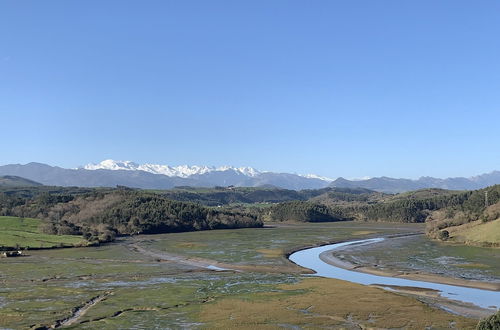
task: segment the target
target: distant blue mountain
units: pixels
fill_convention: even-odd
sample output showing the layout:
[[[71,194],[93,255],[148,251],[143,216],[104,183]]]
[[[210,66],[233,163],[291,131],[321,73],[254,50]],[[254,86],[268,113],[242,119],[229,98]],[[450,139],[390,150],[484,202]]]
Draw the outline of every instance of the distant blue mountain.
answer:
[[[478,189],[497,184],[500,184],[500,171],[492,171],[494,172],[468,178],[460,177],[442,179],[430,177],[422,177],[416,180],[406,179],[398,179],[386,177],[378,177],[365,180],[347,180],[343,178],[339,178],[333,181],[330,185],[332,187],[355,188],[364,188],[381,192],[390,193],[396,193],[421,189],[428,188],[437,188],[453,190],[471,190]]]
[[[0,166],[0,176],[5,175],[22,177],[46,185],[93,187],[113,187],[117,185],[148,189],[168,189],[177,186],[209,187],[218,186],[273,186],[281,188],[298,190],[305,189],[318,189],[327,187],[352,188],[363,188],[386,193],[396,193],[427,188],[438,188],[456,190],[473,190],[500,183],[500,170],[468,178],[463,177],[442,179],[429,177],[422,177],[416,180],[380,177],[363,180],[348,180],[341,177],[333,181],[329,179],[311,175],[306,176],[287,173],[262,172],[249,168],[236,168],[227,166],[219,168],[205,167],[157,167],[160,165],[139,165],[129,162],[108,162],[104,168],[100,164],[85,168],[69,169],[39,163],[15,164]],[[157,171],[167,171],[162,175]]]
[[[244,174],[241,170],[233,168],[220,169],[199,174],[197,173],[184,177],[150,173],[143,170],[129,169],[69,169],[33,162],[24,165],[14,164],[0,166],[0,175],[13,175],[36,181],[46,185],[92,187],[112,187],[119,185],[147,189],[167,189],[179,186],[211,187],[216,186],[257,186],[270,185],[282,188],[299,190],[300,189],[314,189],[327,187],[330,182],[321,179],[304,177],[296,174],[264,172],[260,173]]]

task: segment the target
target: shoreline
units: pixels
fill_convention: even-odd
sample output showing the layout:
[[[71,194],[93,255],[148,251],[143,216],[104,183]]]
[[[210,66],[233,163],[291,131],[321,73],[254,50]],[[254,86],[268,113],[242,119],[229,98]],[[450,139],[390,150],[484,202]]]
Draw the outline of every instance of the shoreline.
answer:
[[[415,272],[401,271],[394,269],[380,269],[363,265],[357,265],[347,261],[335,257],[331,251],[325,251],[318,256],[324,262],[332,266],[348,270],[374,275],[412,280],[441,284],[458,286],[485,290],[492,291],[500,291],[500,282],[496,283],[461,279],[416,271]],[[353,241],[354,240],[344,240],[323,242],[295,248],[288,250],[284,253],[284,257],[294,264],[310,272],[311,270],[298,265],[289,259],[290,255],[303,250],[329,245]],[[410,233],[393,234],[381,237],[388,239],[395,238],[401,238],[409,236],[423,235],[422,231]]]
[[[431,274],[417,272],[399,271],[391,269],[379,269],[363,265],[358,265],[349,261],[338,258],[334,255],[335,248],[330,249],[324,248],[325,245],[347,243],[354,241],[352,240],[341,240],[336,243],[324,244],[317,244],[306,248],[296,249],[296,251],[291,253],[287,253],[288,258],[293,253],[315,248],[324,247],[314,255],[318,260],[340,270],[348,271],[352,271],[368,275],[385,277],[386,279],[379,282],[375,280],[371,284],[352,281],[367,286],[376,287],[396,293],[411,296],[427,305],[436,307],[450,313],[472,318],[479,319],[490,315],[497,309],[492,306],[480,306],[473,302],[465,300],[455,299],[451,296],[444,296],[440,294],[442,290],[413,284],[391,284],[387,282],[388,278],[392,278],[407,281],[415,281],[431,283],[438,285],[447,285],[485,291],[495,295],[500,291],[500,283],[493,283],[460,279]],[[298,264],[289,258],[290,261],[304,269],[311,270],[316,269],[313,263],[306,261],[310,259],[304,259],[305,263]],[[415,233],[408,235],[391,235],[379,238],[398,238],[415,235]],[[349,278],[337,277],[334,275],[322,276],[324,277],[337,279],[349,282]],[[313,257],[306,254],[301,257],[311,258]],[[367,240],[377,239],[374,237]],[[348,252],[347,248],[344,252]]]
[[[322,261],[333,266],[348,270],[374,275],[412,280],[458,286],[479,289],[493,291],[500,291],[500,283],[494,283],[461,279],[420,272],[406,272],[389,269],[382,270],[377,268],[366,266],[353,264],[347,261],[342,260],[334,256],[331,251],[327,251],[320,254],[319,257]]]

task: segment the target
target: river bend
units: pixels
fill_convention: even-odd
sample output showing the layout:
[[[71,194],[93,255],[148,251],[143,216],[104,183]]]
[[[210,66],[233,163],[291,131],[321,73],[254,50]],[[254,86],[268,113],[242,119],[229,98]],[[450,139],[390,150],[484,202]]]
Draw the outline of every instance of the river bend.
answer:
[[[383,241],[384,237],[368,239],[332,244],[302,250],[292,253],[288,258],[298,265],[312,270],[316,272],[315,276],[339,279],[361,284],[365,285],[394,286],[399,286],[414,287],[430,289],[439,291],[441,296],[451,299],[473,304],[483,308],[500,308],[500,292],[473,288],[428,282],[385,276],[375,275],[341,268],[329,264],[320,259],[320,254],[324,252],[346,247],[350,245],[361,245],[372,244]]]

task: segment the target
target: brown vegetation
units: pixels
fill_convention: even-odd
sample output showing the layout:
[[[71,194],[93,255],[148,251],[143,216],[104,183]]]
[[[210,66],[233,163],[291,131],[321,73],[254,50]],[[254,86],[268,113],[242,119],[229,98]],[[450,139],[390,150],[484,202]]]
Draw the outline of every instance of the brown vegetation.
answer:
[[[262,293],[252,297],[228,298],[204,306],[200,315],[203,322],[207,322],[209,327],[222,328],[254,328],[271,329],[289,324],[307,328],[334,327],[345,328],[402,328],[409,329],[444,328],[473,329],[477,322],[460,316],[453,315],[441,310],[430,307],[414,299],[388,292],[378,288],[370,287],[338,280],[314,278],[316,279],[306,279],[296,284],[280,285],[281,291]]]

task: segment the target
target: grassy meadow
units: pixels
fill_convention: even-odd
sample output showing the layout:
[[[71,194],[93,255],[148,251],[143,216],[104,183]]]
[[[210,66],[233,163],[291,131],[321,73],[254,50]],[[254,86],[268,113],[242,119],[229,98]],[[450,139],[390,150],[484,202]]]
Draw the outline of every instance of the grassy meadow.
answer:
[[[471,245],[490,245],[500,247],[500,219],[495,220],[484,223],[480,220],[473,223],[470,223],[459,226],[453,227],[449,227],[448,230],[449,231],[453,241],[460,242],[464,242]]]
[[[0,247],[9,248],[47,248],[73,246],[86,245],[86,240],[82,238],[84,237],[71,235],[53,235],[45,234],[40,231],[40,227],[43,222],[39,219],[12,217],[0,216]]]

